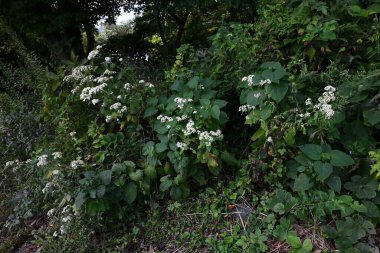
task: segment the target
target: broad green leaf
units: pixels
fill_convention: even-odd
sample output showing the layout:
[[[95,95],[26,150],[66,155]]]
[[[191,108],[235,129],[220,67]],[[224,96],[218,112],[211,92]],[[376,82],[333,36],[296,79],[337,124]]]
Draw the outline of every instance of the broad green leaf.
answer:
[[[311,252],[312,251],[313,247],[312,241],[309,239],[305,239],[307,240],[304,240],[302,248],[308,252]]]
[[[213,107],[212,105],[211,112],[211,116],[216,119],[219,120],[220,114],[220,109],[218,105],[214,105]]]
[[[161,153],[165,151],[165,149],[166,151],[168,147],[166,146],[168,145],[162,142],[160,142],[161,143],[157,143],[155,146],[155,150],[156,148],[157,153]]]
[[[247,104],[251,106],[256,106],[260,104],[260,101],[262,101],[264,96],[263,92],[258,89],[254,89],[256,90],[250,91],[247,95]]]
[[[109,185],[111,181],[112,175],[112,170],[104,170],[99,173],[99,177],[103,185]]]
[[[274,206],[273,210],[281,215],[285,213],[285,207],[283,203],[278,203]]]
[[[333,176],[329,177],[326,181],[327,185],[333,190],[336,192],[340,193],[341,189],[341,180],[339,176]]]
[[[216,99],[218,100],[214,100],[213,104],[218,106],[220,109],[225,107],[226,106],[228,102],[224,100],[220,100]]]
[[[226,163],[228,165],[233,166],[237,166],[235,167],[239,166],[240,163],[239,162],[232,154],[226,151],[224,151],[221,155],[221,157],[222,161]]]
[[[323,181],[329,177],[332,173],[333,172],[333,168],[331,164],[327,163],[323,163],[319,161],[316,161],[313,166],[316,173],[318,177],[321,181]]]
[[[158,110],[154,107],[148,107],[145,111],[143,117],[145,118],[153,116],[154,114],[158,112]]]
[[[296,132],[294,128],[289,129],[285,134],[284,137],[285,142],[289,145],[291,146],[294,145],[295,141],[295,136]]]
[[[272,114],[275,109],[274,105],[271,103],[265,103],[261,108],[260,115],[263,120],[265,120],[269,119],[269,118]]]
[[[159,188],[160,188],[160,191],[165,191],[169,189],[173,183],[173,181],[169,179],[165,179],[167,180],[162,181]]]
[[[199,78],[198,76],[194,76],[193,78],[188,81],[187,86],[192,89],[198,88],[197,87],[199,82]]]
[[[143,175],[143,171],[141,170],[137,170],[134,172],[129,173],[129,178],[130,176],[131,180],[136,181],[140,181],[142,179]]]
[[[292,247],[297,249],[302,247],[302,243],[299,237],[297,236],[295,236],[289,235],[287,239],[287,241]]]
[[[210,104],[211,103],[209,99],[200,99],[200,104],[204,107],[208,107]]]
[[[149,178],[151,179],[155,179],[157,177],[157,173],[155,168],[152,166],[148,165],[144,170],[145,175]]]
[[[288,86],[286,82],[274,83],[273,81],[272,83],[266,86],[267,92],[271,98],[277,102],[278,103],[284,98],[288,90]]]
[[[307,144],[300,146],[300,150],[308,157],[313,160],[320,160],[322,151],[322,147],[318,145],[314,144]]]
[[[254,141],[255,141],[259,139],[265,135],[265,130],[264,130],[261,128],[260,128],[252,135],[251,140]]]
[[[373,126],[380,122],[380,112],[378,110],[372,109],[370,110],[364,111],[363,114],[364,120],[370,124],[372,126]]]
[[[297,191],[305,191],[311,188],[312,186],[312,184],[310,182],[310,178],[305,173],[301,173],[295,180],[294,185],[294,190]]]
[[[331,163],[333,166],[340,167],[344,167],[349,166],[354,164],[354,161],[350,156],[343,152],[339,150],[332,150],[330,154],[331,154]]]
[[[137,196],[137,187],[135,183],[133,182],[131,182],[126,185],[125,194],[125,199],[129,204],[133,203]]]

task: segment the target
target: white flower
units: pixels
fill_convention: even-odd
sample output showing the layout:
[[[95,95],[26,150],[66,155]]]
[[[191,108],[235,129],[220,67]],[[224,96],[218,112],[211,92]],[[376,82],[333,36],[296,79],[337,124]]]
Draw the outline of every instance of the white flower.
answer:
[[[196,130],[194,126],[194,122],[191,118],[186,125],[186,129],[184,130],[183,131],[185,136],[191,135],[192,134],[196,132]]]
[[[101,100],[97,99],[92,99],[91,102],[94,106],[95,105]]]
[[[273,143],[273,140],[271,136],[269,136],[266,141],[269,143]]]
[[[139,80],[139,84],[144,84],[145,82],[145,80]]]
[[[177,142],[176,144],[177,148],[182,149],[180,150],[185,150],[187,146],[186,143],[181,142]]]
[[[223,138],[223,136],[221,130],[216,130],[218,131],[214,131],[206,132],[208,131],[200,132],[199,135],[199,139],[200,141],[205,143],[205,145],[209,147],[215,139],[219,139]]]
[[[54,159],[58,159],[62,158],[62,153],[60,152],[55,152],[53,153],[52,154]]]
[[[39,158],[38,156],[38,161],[37,166],[39,167],[44,166],[48,164],[47,160],[47,156],[45,153],[43,156],[42,154]]]
[[[49,192],[53,185],[51,182],[48,182],[42,190],[42,194],[43,193],[45,194]]]
[[[127,112],[127,108],[128,107],[124,106],[118,111],[121,113]]]
[[[59,235],[58,231],[54,231],[53,236],[54,237],[58,237]]]
[[[238,112],[247,113],[252,110],[255,109],[255,106],[251,106],[247,104],[248,105],[244,105],[240,106],[238,110],[240,111]]]
[[[307,98],[305,102],[306,107],[307,106],[312,105],[312,101],[311,98]]]
[[[83,160],[77,159],[79,160],[76,160],[72,161],[70,165],[73,170],[74,168],[74,170],[80,167],[81,166],[85,165],[84,164]]]
[[[55,210],[54,208],[52,209],[51,209],[47,212],[47,216],[50,217],[54,214]]]
[[[87,60],[92,60],[93,59],[99,54],[99,50],[96,49],[94,50],[89,53],[87,58],[89,59]]]
[[[112,110],[118,110],[122,105],[122,104],[118,102],[113,104],[110,106],[111,111]]]
[[[111,58],[109,57],[105,57],[105,61],[108,63],[112,62],[111,61]]]
[[[259,98],[261,95],[261,93],[259,92],[256,93],[255,92],[253,96],[256,98]]]
[[[112,71],[108,69],[106,69],[103,74],[103,76],[110,76],[116,74],[116,72],[114,71]]]
[[[123,58],[119,58],[119,62],[122,62],[123,60]]]
[[[112,117],[109,115],[106,116],[106,121],[107,123],[111,121]]]
[[[52,173],[54,175],[59,175],[60,173],[60,171],[58,170],[53,170]]]
[[[129,90],[131,89],[132,85],[130,83],[126,83],[124,86],[124,89]]]
[[[102,47],[102,45],[99,45],[95,48],[98,50],[100,50]]]
[[[73,138],[74,138],[77,133],[75,132],[77,131],[73,131],[68,134]]]
[[[266,84],[271,84],[271,80],[270,79],[266,79],[264,80],[260,80],[259,85],[260,86],[262,86]]]
[[[256,86],[255,85],[253,81],[253,79],[254,75],[249,75],[247,76],[246,76],[242,78],[242,82],[247,82],[248,87]]]
[[[194,101],[190,98],[188,99],[184,98],[178,97],[173,100],[177,103],[177,107],[180,109],[183,109],[185,104],[189,102],[190,102]]]
[[[144,84],[146,85],[145,86],[149,88],[154,88],[154,85],[152,83],[148,82]]]

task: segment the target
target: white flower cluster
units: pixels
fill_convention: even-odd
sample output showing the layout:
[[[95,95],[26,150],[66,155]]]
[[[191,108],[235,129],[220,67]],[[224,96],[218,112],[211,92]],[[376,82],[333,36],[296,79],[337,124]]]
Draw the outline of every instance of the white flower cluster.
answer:
[[[110,106],[111,111],[112,110],[118,110],[122,105],[122,104],[118,102],[113,104]]]
[[[103,74],[102,76],[104,77],[105,76],[111,76],[117,73],[114,71],[112,71],[108,69],[106,69]]]
[[[178,97],[174,99],[174,103],[175,102],[177,103],[177,107],[180,109],[183,109],[185,104],[189,102],[190,102],[194,101],[190,98],[188,99],[184,98]]]
[[[271,84],[271,80],[270,79],[260,80],[258,84],[253,82],[254,75],[247,75],[249,76],[245,76],[242,78],[242,82],[247,82],[248,87],[259,86],[264,86],[266,84]]]
[[[42,190],[42,193],[46,194],[50,192],[53,186],[54,185],[50,182],[48,182]]]
[[[240,111],[238,112],[247,113],[251,111],[251,110],[255,109],[255,106],[251,106],[247,104],[248,105],[244,105],[240,106],[238,110]]]
[[[245,76],[242,78],[242,82],[247,82],[248,86],[250,87],[254,86],[254,84],[253,79],[254,75],[247,75],[249,76]]]
[[[45,154],[43,155],[42,155],[37,158],[38,162],[37,161],[37,166],[40,167],[44,166],[48,164],[47,157],[49,157]]]
[[[107,87],[107,83],[103,83],[99,85],[94,87],[85,87],[82,91],[81,95],[80,96],[80,100],[83,101],[87,101],[91,100],[92,96],[104,90],[105,87]]]
[[[58,159],[62,158],[62,153],[60,152],[53,152],[52,154],[54,159]]]
[[[185,115],[180,116],[176,116],[176,120],[179,122],[186,120],[188,117],[188,116],[184,114]]]
[[[105,61],[108,63],[112,62],[111,61],[111,58],[109,57],[105,57]]]
[[[99,84],[107,82],[113,78],[111,75],[110,77],[104,76],[102,76],[104,75],[97,77],[92,80],[96,83],[100,83]]]
[[[84,165],[84,161],[79,159],[77,160],[72,161],[70,165],[73,170],[74,168],[74,170],[78,168],[79,168],[79,167]]]
[[[313,108],[320,111],[324,115],[326,119],[330,119],[334,114],[334,111],[331,104],[329,104],[330,102],[335,101],[336,97],[335,98],[335,93],[336,89],[334,87],[330,86],[326,86],[324,89],[325,91],[322,95],[322,96],[318,98],[318,104],[314,105],[314,107]]]
[[[128,92],[132,87],[133,86],[129,83],[126,83],[124,86],[124,90],[125,88]]]
[[[159,119],[161,123],[170,122],[174,121],[173,120],[173,118],[168,116],[159,115],[157,118],[158,121]]]
[[[183,142],[177,142],[176,144],[177,148],[181,149],[182,151],[185,150],[186,150],[187,146],[187,144]]]
[[[191,118],[186,125],[186,129],[183,130],[184,135],[187,136],[191,135],[192,134],[197,132],[196,128],[193,126],[195,125],[193,120]]]
[[[264,80],[260,80],[259,85],[260,86],[262,86],[266,84],[271,84],[271,80],[270,79],[266,79]]]
[[[147,82],[144,80],[140,80],[139,83],[140,84],[145,86],[149,88],[154,88],[154,85],[152,83],[148,82]]]
[[[304,114],[301,113],[299,116],[302,118],[308,118],[312,115],[308,112]]]
[[[103,46],[99,45],[94,50],[90,52],[87,58],[89,59],[87,60],[91,60],[93,59],[99,54],[100,50],[102,47]]]
[[[223,136],[221,130],[216,130],[218,131],[214,131],[206,132],[208,131],[200,132],[199,135],[199,139],[202,143],[202,140],[205,144],[205,145],[209,147],[215,139],[219,139],[223,138]]]
[[[92,67],[88,65],[80,65],[82,66],[75,67],[72,71],[70,75],[65,76],[63,80],[64,82],[68,82],[79,81],[86,77],[86,72],[92,70]]]

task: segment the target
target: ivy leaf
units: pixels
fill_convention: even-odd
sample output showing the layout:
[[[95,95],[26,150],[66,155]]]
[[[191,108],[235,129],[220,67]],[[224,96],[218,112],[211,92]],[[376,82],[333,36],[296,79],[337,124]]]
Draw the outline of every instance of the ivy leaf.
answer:
[[[211,112],[211,116],[216,119],[219,120],[220,114],[220,109],[218,105],[214,105],[213,107],[212,105]]]
[[[297,191],[305,191],[311,188],[312,186],[311,182],[310,184],[310,180],[309,176],[304,173],[302,173],[295,179],[294,186],[294,190]]]
[[[333,177],[329,177],[326,182],[329,187],[336,192],[340,193],[341,189],[341,181],[340,177],[336,176],[331,176]]]
[[[322,151],[322,147],[318,145],[314,144],[307,144],[300,146],[300,150],[308,157],[313,160],[318,161],[316,160],[320,160]]]
[[[111,181],[112,174],[112,170],[104,170],[99,173],[99,177],[103,185],[109,185]]]
[[[323,181],[329,177],[333,171],[333,168],[331,164],[327,163],[323,163],[319,161],[318,161],[313,164],[314,170],[318,176],[318,178],[322,181]]]
[[[331,163],[333,166],[340,167],[344,167],[349,166],[354,164],[354,161],[350,156],[343,152],[339,150],[332,150],[330,154],[331,154]]]
[[[137,187],[135,183],[133,182],[131,182],[126,185],[125,195],[125,199],[129,205],[130,204],[136,199],[137,195]]]

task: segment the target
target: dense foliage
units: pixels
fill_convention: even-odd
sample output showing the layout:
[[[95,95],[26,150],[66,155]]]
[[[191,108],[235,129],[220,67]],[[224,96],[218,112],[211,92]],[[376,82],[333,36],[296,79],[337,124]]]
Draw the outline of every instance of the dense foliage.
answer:
[[[27,247],[43,252],[288,252],[379,252],[380,223],[380,42],[380,1],[272,1],[109,1],[101,9],[96,1],[62,1],[46,6],[66,15],[64,19],[51,18],[51,13],[26,13],[21,1],[20,17],[1,13],[0,31],[3,45],[0,49],[0,139],[1,156],[0,229],[0,253]],[[64,43],[67,27],[75,25],[80,34],[75,37],[81,45],[73,51],[70,60],[67,54],[61,57],[53,49],[47,59],[45,51],[36,57],[31,51],[41,43],[52,50],[49,41],[40,40],[49,33],[39,30],[41,18],[50,20]],[[95,34],[93,26],[100,17],[116,15],[121,7],[141,13],[132,24],[122,26],[108,25],[104,34]],[[24,30],[11,20],[23,21],[24,15],[32,15],[36,26]],[[89,46],[84,38],[97,38],[97,45]],[[76,12],[63,8],[68,3],[76,4]],[[27,2],[44,6],[44,1]],[[100,8],[85,9],[92,4]]]

